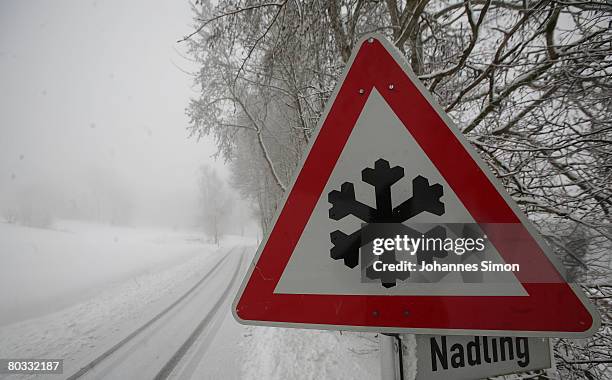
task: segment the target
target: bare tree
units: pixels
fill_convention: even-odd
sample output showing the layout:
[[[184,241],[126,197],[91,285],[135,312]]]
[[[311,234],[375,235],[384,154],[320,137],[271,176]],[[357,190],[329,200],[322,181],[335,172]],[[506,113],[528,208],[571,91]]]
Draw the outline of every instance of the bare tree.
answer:
[[[222,236],[228,220],[231,215],[232,205],[233,207],[232,199],[225,183],[214,169],[209,166],[202,166],[200,173],[200,194],[202,206],[202,222],[206,232],[209,236],[214,244],[219,244],[219,241]]]
[[[340,0],[286,1],[224,0],[212,5],[206,1],[194,5],[196,23],[193,33],[183,38],[200,69],[194,78],[202,93],[188,107],[193,136],[214,135],[221,155],[233,161],[235,180],[244,194],[254,201],[266,230],[342,69],[360,36],[372,32],[384,33],[404,55],[412,68],[466,136],[563,261],[569,266],[574,279],[584,284],[603,314],[604,326],[586,345],[559,339],[556,354],[569,364],[561,368],[565,377],[602,377],[609,372],[610,350],[594,349],[603,343],[610,349],[610,301],[612,230],[610,211],[612,204],[612,7],[607,1],[497,0],[388,0],[384,1]]]

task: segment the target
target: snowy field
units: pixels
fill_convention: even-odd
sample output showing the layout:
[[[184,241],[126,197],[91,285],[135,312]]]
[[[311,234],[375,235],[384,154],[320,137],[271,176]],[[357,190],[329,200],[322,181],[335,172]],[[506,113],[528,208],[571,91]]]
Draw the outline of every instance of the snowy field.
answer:
[[[0,223],[0,302],[2,309],[0,316],[0,326],[17,321],[46,314],[85,300],[98,292],[126,280],[147,273],[153,273],[214,250],[215,246],[204,244],[203,236],[195,232],[177,232],[165,229],[118,227],[80,222],[56,222],[50,230]]]
[[[206,243],[206,239],[196,231],[177,231],[148,228],[113,227],[79,222],[59,222],[50,229],[37,229],[0,223],[0,300],[3,304],[0,323],[0,358],[45,358],[64,359],[64,374],[56,378],[66,378],[109,349],[176,301],[213,268],[219,268],[204,285],[203,289],[186,300],[185,304],[152,325],[145,338],[133,340],[128,347],[97,366],[82,378],[152,378],[137,366],[152,368],[167,359],[206,314],[210,316],[205,327],[169,377],[185,379],[374,379],[379,377],[378,343],[375,335],[242,326],[235,322],[230,313],[231,302],[255,250],[255,242],[246,238],[226,237],[219,247]],[[6,376],[1,378],[29,378],[33,376]]]

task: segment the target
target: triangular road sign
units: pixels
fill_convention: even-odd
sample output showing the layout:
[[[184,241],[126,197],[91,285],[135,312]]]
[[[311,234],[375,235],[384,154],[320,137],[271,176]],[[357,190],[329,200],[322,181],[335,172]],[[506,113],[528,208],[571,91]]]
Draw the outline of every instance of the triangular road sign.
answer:
[[[599,318],[576,284],[567,284],[561,270],[537,232],[459,131],[408,67],[399,52],[382,37],[375,35],[363,39],[357,46],[321,121],[297,176],[287,193],[268,236],[261,244],[233,305],[234,316],[240,323],[284,327],[438,334],[472,334],[538,336],[588,336],[599,328]],[[488,236],[494,262],[520,265],[520,270],[454,279],[443,281],[424,276],[416,283],[399,274],[393,279],[375,278],[360,266],[361,233],[371,223],[404,221],[436,224],[471,223],[480,227]],[[440,230],[432,229],[421,235],[438,234]],[[377,281],[364,281],[364,272],[367,277]]]

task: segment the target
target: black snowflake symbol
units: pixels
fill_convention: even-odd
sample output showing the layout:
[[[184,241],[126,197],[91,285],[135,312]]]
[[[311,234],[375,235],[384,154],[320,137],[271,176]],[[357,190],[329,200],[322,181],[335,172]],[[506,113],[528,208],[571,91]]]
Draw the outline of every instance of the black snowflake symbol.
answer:
[[[445,211],[444,203],[439,200],[443,195],[443,187],[439,184],[429,185],[428,179],[419,175],[412,180],[413,196],[394,208],[392,207],[391,186],[404,177],[404,168],[397,166],[391,168],[389,162],[381,158],[376,161],[374,167],[362,170],[362,181],[375,187],[376,208],[371,207],[356,200],[353,182],[346,182],[341,185],[340,191],[335,190],[328,193],[328,200],[332,205],[329,211],[329,217],[334,220],[340,220],[349,215],[353,215],[364,222],[361,228],[348,236],[339,230],[333,231],[330,235],[333,246],[330,251],[331,258],[335,260],[342,259],[347,267],[353,268],[359,264],[359,248],[370,241],[362,241],[363,230],[369,223],[397,223],[400,232],[413,236],[420,236],[420,233],[400,224],[424,212],[429,212],[436,215],[443,215]],[[384,272],[376,277],[367,276],[373,278],[380,278],[382,285],[386,287],[395,286],[395,278],[404,279],[408,274],[403,275],[399,272],[392,279],[388,273]],[[381,258],[383,262],[396,262],[394,254],[383,254]],[[437,227],[425,234],[426,236],[442,236],[442,231]],[[433,254],[439,257],[446,254],[446,251]],[[423,257],[417,257],[418,261],[430,261]]]

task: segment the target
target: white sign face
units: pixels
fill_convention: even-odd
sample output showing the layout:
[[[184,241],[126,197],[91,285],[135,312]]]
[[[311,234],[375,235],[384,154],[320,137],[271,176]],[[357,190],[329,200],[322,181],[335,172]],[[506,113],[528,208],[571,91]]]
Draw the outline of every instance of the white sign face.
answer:
[[[474,223],[474,219],[433,164],[378,91],[374,89],[370,95],[352,132],[297,244],[280,280],[276,286],[275,293],[283,294],[410,295],[463,295],[486,296],[523,296],[527,294],[511,272],[487,272],[478,283],[463,282],[456,273],[441,280],[427,281],[413,273],[410,281],[398,281],[396,287],[384,288],[378,283],[361,281],[361,271],[349,268],[341,262],[330,259],[330,232],[338,229],[348,235],[360,228],[362,222],[352,215],[337,221],[330,219],[328,194],[342,186],[345,181],[354,182],[356,198],[368,205],[375,205],[374,187],[362,181],[362,169],[373,166],[378,159],[383,158],[389,161],[393,166],[398,165],[404,168],[404,177],[392,186],[391,192],[395,207],[412,193],[412,179],[420,175],[426,177],[432,183],[441,184],[445,192],[441,200],[445,206],[444,216],[438,216],[431,213],[422,213],[410,219],[411,223]],[[497,263],[505,263],[493,246],[488,248],[488,257]],[[455,255],[449,255],[445,262],[459,258]]]
[[[457,380],[466,379],[478,379],[507,374],[551,368],[553,364],[551,356],[550,341],[546,338],[504,337],[474,336],[417,335],[417,380],[453,379]]]

